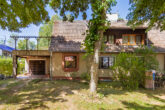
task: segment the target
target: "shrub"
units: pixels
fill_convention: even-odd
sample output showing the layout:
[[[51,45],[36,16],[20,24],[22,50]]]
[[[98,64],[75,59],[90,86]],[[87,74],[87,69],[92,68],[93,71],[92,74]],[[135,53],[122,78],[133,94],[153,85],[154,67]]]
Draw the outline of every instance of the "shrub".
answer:
[[[10,58],[0,58],[0,74],[2,74],[6,76],[8,76],[12,75],[12,70],[13,72],[12,68],[13,69],[12,59]]]
[[[25,71],[25,59],[19,59],[18,62],[18,72],[16,73],[20,74],[23,74]]]
[[[88,82],[90,81],[90,74],[86,72],[84,74],[83,72],[80,76],[80,78]]]
[[[13,72],[13,63],[12,58],[1,58],[0,56],[0,74],[2,74],[6,76],[11,76]],[[25,62],[25,60],[24,59],[20,59],[19,61],[18,59],[18,67],[17,71],[18,69],[17,73],[20,74],[24,72]]]
[[[121,81],[119,82],[123,85],[122,86],[128,89],[136,89],[140,87],[140,86],[144,86],[145,76],[145,72],[150,69],[154,69],[156,70],[158,66],[158,63],[152,50],[148,48],[144,47],[143,47],[136,50],[135,53],[120,53],[120,54],[116,56],[116,61],[113,67],[112,68],[115,81],[116,80]]]

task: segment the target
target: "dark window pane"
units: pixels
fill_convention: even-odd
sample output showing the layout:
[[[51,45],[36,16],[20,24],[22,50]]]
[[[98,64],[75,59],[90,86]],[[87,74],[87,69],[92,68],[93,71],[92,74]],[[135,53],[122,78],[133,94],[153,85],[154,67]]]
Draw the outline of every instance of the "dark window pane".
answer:
[[[77,61],[77,57],[75,56],[65,56],[64,61],[65,59],[64,63],[64,67],[67,68],[76,68]]]
[[[123,36],[122,39],[122,43],[124,44],[128,44],[128,36]]]
[[[115,57],[111,56],[109,58],[109,65],[110,67],[114,65],[115,59]]]
[[[100,65],[99,63],[100,67],[101,68],[109,68],[109,57],[100,57]]]
[[[110,36],[109,37],[109,42],[110,44],[114,44],[114,36],[112,35]]]
[[[104,40],[106,44],[108,41],[108,36],[106,35],[104,35]]]
[[[129,37],[130,43],[131,44],[135,44],[135,36],[131,36]]]
[[[136,35],[136,43],[137,45],[141,44],[142,40],[142,36],[138,35],[137,37]]]

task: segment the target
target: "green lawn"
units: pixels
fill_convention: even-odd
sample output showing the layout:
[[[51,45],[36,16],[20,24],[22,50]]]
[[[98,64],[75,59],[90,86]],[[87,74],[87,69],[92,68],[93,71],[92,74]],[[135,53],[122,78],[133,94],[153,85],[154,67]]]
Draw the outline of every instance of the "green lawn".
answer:
[[[37,109],[48,110],[46,109],[55,110],[112,110],[123,110],[127,109],[134,110],[165,110],[165,89],[158,89],[154,91],[150,90],[146,90],[142,89],[134,91],[123,90],[121,86],[117,83],[116,82],[100,83],[99,85],[98,92],[97,94],[93,96],[89,93],[88,88],[88,84],[83,83],[74,81],[65,81],[59,80],[55,81],[37,80],[2,80],[4,81],[0,81],[0,110],[18,110]]]

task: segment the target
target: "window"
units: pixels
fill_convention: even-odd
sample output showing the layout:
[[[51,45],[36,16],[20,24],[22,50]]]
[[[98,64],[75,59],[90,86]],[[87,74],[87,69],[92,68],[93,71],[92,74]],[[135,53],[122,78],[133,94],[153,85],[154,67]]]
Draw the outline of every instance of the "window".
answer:
[[[102,56],[101,58],[100,56],[99,68],[102,69],[107,69],[114,65],[114,61],[115,57],[111,56]]]
[[[109,44],[114,44],[114,37],[115,36],[111,35],[109,37]]]
[[[114,35],[109,35],[107,36],[108,35],[104,36],[105,42],[105,43],[114,44],[115,42],[114,43],[115,38]]]
[[[128,44],[128,36],[123,36],[122,41],[123,44]]]
[[[133,35],[129,36],[129,42],[131,45],[135,44],[135,36],[131,36]]]
[[[144,37],[141,36],[143,35],[130,34],[126,34],[128,35],[123,35],[122,38],[122,44],[127,45],[139,45],[144,44]]]
[[[141,44],[142,40],[142,36],[141,35],[137,35],[136,38],[136,44],[139,45]]]
[[[64,71],[77,71],[78,69],[78,55],[72,54],[67,54],[63,55],[63,67]]]

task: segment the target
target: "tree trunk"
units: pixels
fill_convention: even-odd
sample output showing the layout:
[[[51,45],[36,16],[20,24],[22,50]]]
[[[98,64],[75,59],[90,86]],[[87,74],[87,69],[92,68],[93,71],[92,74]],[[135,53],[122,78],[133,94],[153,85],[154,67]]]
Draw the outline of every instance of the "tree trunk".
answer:
[[[95,44],[94,54],[92,59],[90,73],[91,73],[90,88],[90,92],[92,93],[96,93],[98,81],[98,75],[99,61],[100,51],[102,43],[103,36],[103,32],[104,31],[100,32],[100,40],[98,40]]]
[[[103,38],[104,34],[103,36],[105,30],[103,29],[104,30],[99,30],[98,32],[99,36],[99,40],[95,42],[94,53],[91,64],[91,68],[90,71],[91,75],[90,86],[90,92],[92,93],[96,93],[97,91],[98,77],[99,62],[100,51],[102,44]],[[101,14],[101,18],[102,20],[106,20],[106,9],[104,8]],[[102,27],[103,26],[107,25],[105,23],[101,23]],[[104,1],[106,0],[102,0],[102,3],[106,2]]]

